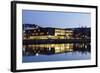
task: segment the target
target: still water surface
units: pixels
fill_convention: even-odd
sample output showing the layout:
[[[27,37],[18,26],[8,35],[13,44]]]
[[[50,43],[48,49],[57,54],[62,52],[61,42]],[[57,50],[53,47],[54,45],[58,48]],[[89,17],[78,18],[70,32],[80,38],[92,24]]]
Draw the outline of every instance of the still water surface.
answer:
[[[79,52],[70,52],[68,53],[64,53],[51,55],[47,56],[49,55],[45,55],[31,56],[23,56],[23,62],[39,62],[52,61],[61,61],[74,60],[85,60],[90,59],[90,53],[88,52],[83,53]]]
[[[40,62],[55,61],[62,61],[77,60],[86,60],[91,59],[91,55],[90,44],[88,43],[68,43],[64,44],[39,44],[35,45],[37,44],[33,45],[35,44],[31,45],[25,45],[23,51],[23,57],[22,59],[23,63],[32,62]]]

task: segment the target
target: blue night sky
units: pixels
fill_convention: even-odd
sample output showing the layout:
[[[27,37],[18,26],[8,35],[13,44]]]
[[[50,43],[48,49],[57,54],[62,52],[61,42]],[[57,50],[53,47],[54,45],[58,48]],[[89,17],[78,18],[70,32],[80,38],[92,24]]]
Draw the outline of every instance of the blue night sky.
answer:
[[[91,22],[91,15],[88,13],[82,13],[68,12],[59,12],[51,11],[53,12],[49,11],[42,11],[28,10],[23,10],[22,13],[22,23],[25,24],[34,24],[38,25],[42,27],[47,27],[62,28],[70,28],[85,27],[90,27],[91,25],[90,26]]]

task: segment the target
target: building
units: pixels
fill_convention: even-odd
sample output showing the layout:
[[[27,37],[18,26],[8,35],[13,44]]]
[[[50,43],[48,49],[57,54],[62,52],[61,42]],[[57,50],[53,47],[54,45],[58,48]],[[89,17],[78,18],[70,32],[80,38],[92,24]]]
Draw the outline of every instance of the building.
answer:
[[[59,29],[55,28],[55,36],[60,36],[62,40],[63,39],[69,39],[73,38],[73,30],[71,29]]]
[[[23,42],[25,39],[25,41],[29,41],[30,42],[30,40],[36,43],[34,44],[35,43],[29,44],[29,43],[27,44],[26,45],[27,42],[24,44],[23,45],[23,54],[38,54],[36,53],[41,54],[49,54],[60,53],[76,50],[85,50],[81,48],[85,48],[83,47],[88,48],[90,47],[90,43],[91,42],[86,42],[87,45],[83,44],[84,43],[79,44],[75,44],[75,45],[72,44],[74,40],[75,41],[79,40],[81,41],[86,40],[84,41],[92,39],[91,38],[91,28],[65,28],[67,29],[58,28],[44,27],[46,28],[38,26],[33,24],[31,25],[32,24],[28,25],[29,24],[23,26]],[[66,43],[63,41],[73,41],[70,43]],[[76,49],[74,48],[73,50],[73,47],[76,47]],[[42,41],[42,44],[39,43]],[[52,43],[50,42],[55,41]],[[44,40],[44,44],[43,42]],[[87,46],[88,44],[89,46]],[[62,43],[63,42],[65,43]],[[80,48],[82,49],[79,49]]]
[[[23,35],[23,39],[69,39],[73,38],[73,30],[71,29],[67,29],[53,28],[45,28],[34,25],[34,28],[31,24],[32,27],[24,27],[24,28],[23,32],[24,30]],[[37,29],[37,27],[38,27],[38,28]]]

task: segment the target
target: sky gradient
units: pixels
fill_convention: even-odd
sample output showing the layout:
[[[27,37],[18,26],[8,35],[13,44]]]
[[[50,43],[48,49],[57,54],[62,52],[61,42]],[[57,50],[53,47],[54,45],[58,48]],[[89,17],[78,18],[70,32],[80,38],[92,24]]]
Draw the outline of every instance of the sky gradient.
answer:
[[[91,22],[91,14],[87,13],[82,13],[68,12],[59,12],[51,11],[53,12],[49,11],[43,11],[29,10],[23,10],[22,13],[22,23],[25,24],[34,24],[38,25],[42,27],[47,27],[62,28],[70,28],[85,27],[90,27],[91,25],[90,26]]]

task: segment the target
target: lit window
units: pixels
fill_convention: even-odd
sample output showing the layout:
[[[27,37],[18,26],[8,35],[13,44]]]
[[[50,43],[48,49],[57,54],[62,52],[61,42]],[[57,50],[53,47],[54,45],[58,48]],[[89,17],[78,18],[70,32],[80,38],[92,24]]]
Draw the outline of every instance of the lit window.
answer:
[[[48,31],[47,34],[49,34]]]
[[[45,33],[41,32],[40,35],[43,35]]]
[[[38,35],[38,33],[35,34]]]
[[[36,30],[33,31],[36,32]]]

